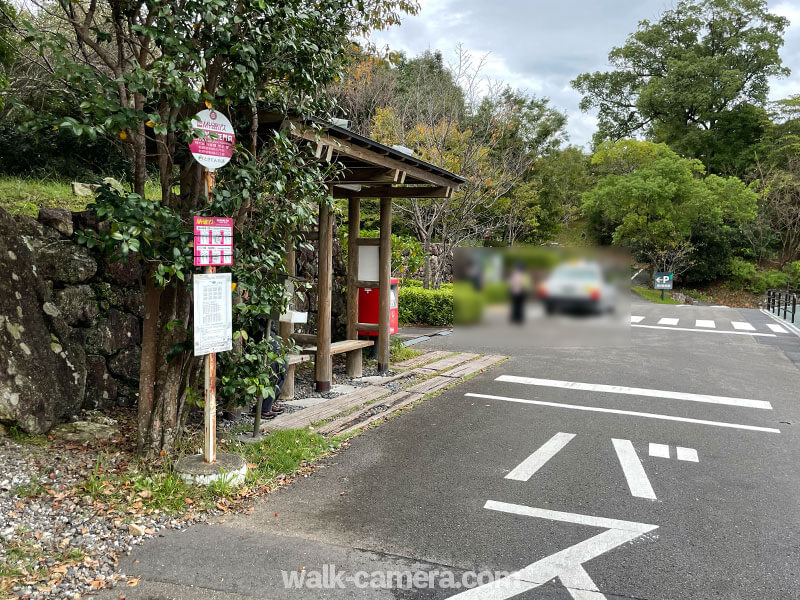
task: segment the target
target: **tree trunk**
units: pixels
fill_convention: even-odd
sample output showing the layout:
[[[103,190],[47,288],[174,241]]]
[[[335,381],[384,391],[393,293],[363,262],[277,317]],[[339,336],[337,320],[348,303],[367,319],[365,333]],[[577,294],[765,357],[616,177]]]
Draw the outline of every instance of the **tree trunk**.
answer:
[[[425,260],[423,272],[423,289],[429,289],[431,284],[431,257],[430,253],[431,249],[431,235],[425,234],[422,241],[422,247],[425,254]]]
[[[153,278],[152,271],[145,271],[144,312],[140,368],[138,413],[137,424],[137,452],[145,455],[154,401],[154,392],[156,381],[156,365],[158,338],[158,329],[161,289],[157,287]]]

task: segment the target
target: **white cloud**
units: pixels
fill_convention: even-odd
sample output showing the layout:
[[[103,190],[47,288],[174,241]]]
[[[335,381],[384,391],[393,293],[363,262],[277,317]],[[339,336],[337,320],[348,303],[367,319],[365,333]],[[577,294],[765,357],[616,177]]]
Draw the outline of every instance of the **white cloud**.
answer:
[[[373,35],[372,41],[414,56],[428,49],[441,51],[446,60],[453,60],[456,47],[460,42],[475,58],[488,53],[485,74],[493,79],[499,79],[514,87],[550,98],[554,107],[568,114],[571,143],[587,145],[596,126],[595,117],[580,112],[578,105],[581,97],[570,87],[570,81],[583,72],[607,68],[607,54],[613,46],[622,44],[641,19],[657,20],[660,14],[674,4],[669,0],[494,0],[422,0],[420,14],[405,19],[401,26]],[[785,37],[786,42],[782,55],[785,65],[800,73],[800,0],[773,2],[772,10],[790,19],[792,23]],[[774,99],[800,93],[800,77],[773,80],[770,97]]]

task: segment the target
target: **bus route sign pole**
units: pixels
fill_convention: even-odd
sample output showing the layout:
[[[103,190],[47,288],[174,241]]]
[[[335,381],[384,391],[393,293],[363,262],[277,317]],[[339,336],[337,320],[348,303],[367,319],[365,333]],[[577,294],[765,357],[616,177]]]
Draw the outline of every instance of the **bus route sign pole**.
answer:
[[[203,135],[190,142],[190,150],[195,159],[204,167],[203,178],[204,190],[209,201],[215,182],[215,170],[229,162],[232,156],[235,143],[235,135],[231,122],[222,114],[213,110],[203,110],[194,117],[192,123],[193,129],[202,131]],[[203,455],[205,463],[214,463],[216,459],[216,352],[206,352],[204,356],[204,434]],[[224,229],[209,228],[208,245],[200,248],[203,239],[198,239],[197,216],[195,220],[194,261],[195,266],[203,266],[203,273],[209,275],[217,273],[215,264],[232,264],[232,246],[230,255],[224,255],[224,250],[215,251],[214,246],[215,242],[224,240]],[[211,239],[215,235],[220,235],[221,240]],[[232,227],[231,236],[228,241],[232,244]],[[199,324],[195,323],[195,331]],[[213,217],[205,220],[215,220]],[[229,295],[232,290],[226,290]],[[196,294],[194,301],[198,301]]]

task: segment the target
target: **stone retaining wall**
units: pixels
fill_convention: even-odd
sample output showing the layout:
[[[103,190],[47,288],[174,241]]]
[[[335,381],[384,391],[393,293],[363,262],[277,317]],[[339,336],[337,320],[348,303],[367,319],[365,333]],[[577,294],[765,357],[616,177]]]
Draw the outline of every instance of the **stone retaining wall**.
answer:
[[[132,259],[128,264],[112,263],[73,241],[73,231],[98,227],[88,212],[74,213],[61,209],[41,209],[38,219],[10,214],[0,207],[0,422],[17,425],[31,433],[42,433],[79,412],[80,408],[98,408],[116,404],[131,405],[136,402],[140,353],[142,305],[139,264]]]

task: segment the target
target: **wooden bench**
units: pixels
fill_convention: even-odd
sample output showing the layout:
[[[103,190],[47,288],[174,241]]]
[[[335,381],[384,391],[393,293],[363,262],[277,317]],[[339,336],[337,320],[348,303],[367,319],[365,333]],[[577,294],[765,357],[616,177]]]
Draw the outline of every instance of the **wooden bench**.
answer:
[[[287,365],[291,366],[312,360],[312,356],[305,354],[291,354],[287,356]]]
[[[333,355],[355,351],[360,351],[364,348],[374,345],[374,341],[362,340],[345,340],[343,341],[335,342],[331,343],[330,353]],[[313,345],[302,348],[302,354],[315,355],[317,351],[316,345]]]
[[[294,388],[295,366],[300,363],[316,359],[317,348],[315,344],[301,348],[301,354],[288,355],[288,361],[287,384],[285,385],[280,397],[285,400],[293,399],[294,395]],[[331,355],[346,353],[356,353],[353,363],[357,366],[352,376],[359,377],[362,375],[362,349],[374,345],[375,342],[370,340],[346,340],[338,342],[331,343]],[[301,340],[295,339],[296,343]]]

